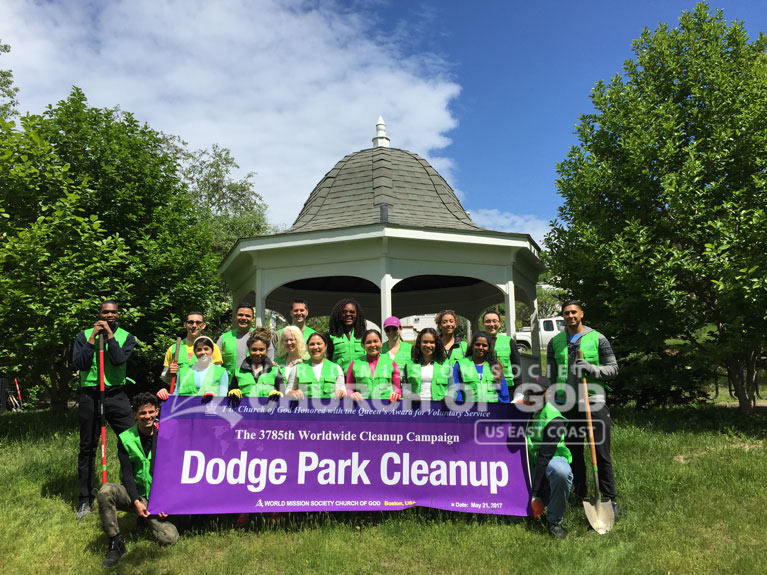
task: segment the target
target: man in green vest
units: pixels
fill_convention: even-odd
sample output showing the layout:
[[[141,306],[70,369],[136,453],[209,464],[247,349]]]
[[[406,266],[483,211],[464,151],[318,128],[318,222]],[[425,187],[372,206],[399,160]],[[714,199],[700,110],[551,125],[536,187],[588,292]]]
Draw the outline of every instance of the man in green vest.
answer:
[[[556,379],[558,405],[566,403],[570,406],[561,413],[570,421],[567,445],[573,457],[574,492],[581,498],[587,497],[588,487],[584,457],[584,441],[588,436],[588,427],[584,406],[585,399],[582,392],[582,378],[585,377],[590,387],[588,402],[591,408],[597,459],[600,493],[612,501],[615,520],[619,518],[610,450],[611,420],[606,400],[606,392],[609,388],[604,382],[615,378],[618,373],[617,361],[609,342],[602,334],[583,324],[584,311],[580,300],[569,300],[561,308],[567,330],[556,335],[549,343],[547,349],[547,375]],[[583,352],[583,358],[579,358],[579,350]]]
[[[309,313],[308,308],[308,302],[304,299],[296,299],[292,301],[289,313],[290,317],[290,324],[299,328],[302,332],[305,341],[307,341],[309,336],[316,331],[306,325]],[[278,341],[282,334],[282,329],[280,329],[278,333]]]
[[[178,368],[177,373],[180,380],[184,371],[190,368],[197,361],[194,351],[194,342],[202,333],[206,326],[204,319],[203,313],[199,311],[190,311],[187,315],[185,323],[186,337],[181,343],[181,347],[177,362]],[[170,369],[171,364],[174,363],[176,343],[173,343],[167,350],[164,359],[164,366],[161,377],[164,382],[170,383],[173,375]],[[212,363],[222,365],[223,361],[219,346],[214,344],[214,348],[211,357]],[[162,388],[159,393],[162,400],[168,399]]]
[[[220,336],[216,344],[220,348],[223,361],[223,366],[226,370],[230,381],[232,380],[235,372],[249,354],[247,344],[252,326],[254,317],[254,311],[253,307],[247,304],[241,303],[236,310],[235,316],[237,325],[235,329],[226,332]]]
[[[515,379],[519,380],[521,373],[521,357],[515,340],[506,334],[500,333],[501,323],[500,316],[498,312],[490,310],[484,313],[482,317],[482,329],[488,333],[493,339],[493,347],[498,360],[503,367],[504,375],[509,389],[513,388]]]
[[[108,567],[114,566],[127,551],[124,543],[120,536],[117,514],[117,510],[135,513],[143,519],[157,541],[162,545],[168,545],[176,542],[179,537],[177,527],[169,521],[167,514],[150,515],[147,508],[151,487],[154,467],[157,437],[156,419],[158,415],[159,401],[154,394],[140,393],[133,398],[132,409],[135,425],[119,435],[117,446],[122,484],[108,483],[102,486],[98,493],[99,513],[104,531],[109,539],[109,547],[102,565]]]
[[[76,518],[81,519],[91,512],[95,495],[93,484],[95,472],[94,466],[96,452],[100,435],[99,400],[99,374],[96,337],[105,337],[104,370],[104,382],[105,386],[104,405],[105,418],[114,431],[118,435],[133,425],[129,400],[124,390],[126,382],[126,364],[135,346],[135,337],[117,325],[119,315],[118,304],[110,299],[101,303],[97,319],[92,328],[79,332],[74,344],[72,362],[80,372],[80,389],[78,407],[80,438],[78,459],[79,501]]]
[[[545,515],[550,535],[558,539],[565,539],[566,532],[562,524],[573,479],[573,474],[571,468],[572,456],[565,443],[567,421],[555,406],[547,401],[547,392],[551,384],[549,379],[540,377],[535,383],[527,384],[523,403],[534,410],[527,425],[526,436],[529,464],[531,471],[531,506],[535,520]]]

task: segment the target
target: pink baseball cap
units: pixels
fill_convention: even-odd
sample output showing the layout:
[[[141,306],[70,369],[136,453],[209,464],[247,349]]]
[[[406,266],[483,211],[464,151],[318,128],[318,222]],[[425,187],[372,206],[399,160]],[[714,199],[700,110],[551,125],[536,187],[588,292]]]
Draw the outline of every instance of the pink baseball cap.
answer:
[[[383,325],[384,329],[388,327],[395,326],[393,327],[401,328],[401,322],[398,317],[392,316],[390,317],[389,317],[385,320]]]

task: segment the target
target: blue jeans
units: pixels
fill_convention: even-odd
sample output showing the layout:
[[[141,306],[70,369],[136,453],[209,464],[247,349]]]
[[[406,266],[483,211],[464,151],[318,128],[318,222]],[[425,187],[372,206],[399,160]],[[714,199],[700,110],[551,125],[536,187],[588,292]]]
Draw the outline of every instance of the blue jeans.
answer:
[[[542,490],[538,495],[543,501],[547,508],[546,514],[548,522],[552,524],[558,524],[562,523],[573,480],[573,474],[570,466],[564,457],[558,456],[551,459],[548,464],[545,471],[546,477],[546,481]]]

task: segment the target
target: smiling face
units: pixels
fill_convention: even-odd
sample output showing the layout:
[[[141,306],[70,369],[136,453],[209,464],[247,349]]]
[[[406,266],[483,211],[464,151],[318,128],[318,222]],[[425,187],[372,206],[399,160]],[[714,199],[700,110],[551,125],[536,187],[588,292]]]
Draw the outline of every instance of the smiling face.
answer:
[[[133,412],[133,416],[138,426],[140,432],[146,433],[150,432],[158,415],[158,410],[152,403],[147,403],[140,406],[137,410]]]
[[[434,355],[436,348],[436,340],[431,333],[427,333],[422,336],[421,340],[420,345],[421,352],[425,361],[430,362]]]
[[[357,310],[355,305],[351,303],[347,303],[344,307],[342,314],[342,318],[344,326],[348,329],[353,327],[356,321],[357,317]]]
[[[198,314],[190,314],[187,318],[185,325],[187,332],[187,339],[192,340],[199,336],[205,327],[203,316]]]
[[[238,309],[236,315],[237,328],[240,333],[245,333],[250,330],[253,320],[253,313],[251,309],[243,307]]]
[[[255,340],[250,346],[249,351],[250,358],[253,365],[257,365],[261,364],[266,356],[267,352],[267,347],[265,343],[259,340]]]
[[[322,337],[314,334],[309,339],[307,345],[311,360],[315,363],[318,363],[325,358],[327,347]]]
[[[384,328],[385,334],[390,342],[395,342],[400,338],[401,332],[401,328],[394,326],[389,326]]]
[[[491,335],[496,336],[501,326],[500,317],[497,313],[493,312],[487,312],[484,317],[483,322],[483,329]]]
[[[582,308],[575,304],[566,306],[562,311],[562,314],[566,327],[569,332],[574,333],[580,328],[584,314]]]
[[[290,311],[291,320],[293,325],[303,325],[306,320],[308,316],[308,310],[305,304],[297,302],[294,302]]]
[[[291,333],[287,331],[283,331],[282,338],[282,344],[285,350],[291,353],[295,351],[297,346],[297,342],[295,336]]]
[[[194,346],[194,351],[195,355],[198,359],[204,356],[212,356],[213,348],[207,343],[200,343]]]
[[[472,357],[475,363],[483,363],[488,353],[489,349],[489,343],[486,337],[478,337],[475,341],[472,350]]]
[[[118,306],[113,303],[105,303],[101,305],[99,312],[99,320],[107,322],[110,326],[113,326],[119,317]]]
[[[380,353],[380,351],[382,344],[380,337],[374,333],[369,333],[365,338],[363,345],[366,352],[369,357],[377,357]]]
[[[454,315],[446,313],[440,319],[439,329],[441,334],[446,336],[452,335],[455,331],[457,324],[456,318]]]

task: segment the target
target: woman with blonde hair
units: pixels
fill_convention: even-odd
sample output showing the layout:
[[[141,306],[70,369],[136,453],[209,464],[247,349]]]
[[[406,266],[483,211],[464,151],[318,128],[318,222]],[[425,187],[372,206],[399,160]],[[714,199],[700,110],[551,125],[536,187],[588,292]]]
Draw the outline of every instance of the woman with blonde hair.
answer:
[[[295,383],[296,373],[296,365],[300,364],[309,359],[309,355],[302,331],[296,326],[289,325],[283,328],[279,341],[277,354],[275,361],[282,369],[288,389],[293,389]]]

